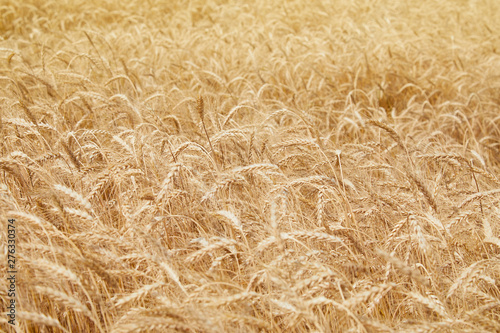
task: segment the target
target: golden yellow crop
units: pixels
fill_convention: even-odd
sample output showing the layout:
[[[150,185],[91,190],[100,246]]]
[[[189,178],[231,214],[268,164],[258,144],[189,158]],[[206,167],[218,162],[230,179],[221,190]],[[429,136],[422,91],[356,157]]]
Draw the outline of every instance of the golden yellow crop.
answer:
[[[492,0],[221,1],[5,0],[0,1],[0,236],[6,250],[0,251],[1,328],[8,332],[284,332],[500,332],[500,55],[500,2]]]

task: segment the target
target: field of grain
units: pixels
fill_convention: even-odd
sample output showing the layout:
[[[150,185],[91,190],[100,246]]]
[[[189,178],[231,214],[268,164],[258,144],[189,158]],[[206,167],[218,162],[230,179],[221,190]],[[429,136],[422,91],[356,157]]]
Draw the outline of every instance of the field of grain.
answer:
[[[0,4],[0,142],[1,328],[11,332],[500,332],[500,20],[500,2],[493,0],[234,1],[2,0]],[[8,219],[17,220],[16,326],[8,324],[7,237]]]

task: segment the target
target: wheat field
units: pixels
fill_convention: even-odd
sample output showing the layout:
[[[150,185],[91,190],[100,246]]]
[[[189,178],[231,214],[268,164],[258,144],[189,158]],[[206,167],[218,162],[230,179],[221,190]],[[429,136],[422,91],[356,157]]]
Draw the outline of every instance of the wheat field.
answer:
[[[6,309],[9,302],[6,273],[0,278],[1,326],[5,332],[491,332],[500,332],[500,29],[500,3],[494,0],[474,0],[235,1],[1,0],[0,5],[0,212],[2,245],[8,241],[8,219],[17,220],[16,325],[9,324]],[[7,250],[3,246],[0,260],[3,273],[7,271]]]

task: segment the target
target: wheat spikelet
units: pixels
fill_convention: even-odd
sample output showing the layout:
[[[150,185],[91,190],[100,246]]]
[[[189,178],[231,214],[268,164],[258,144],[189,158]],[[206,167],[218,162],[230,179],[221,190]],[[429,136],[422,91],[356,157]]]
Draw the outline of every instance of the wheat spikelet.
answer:
[[[368,120],[367,124],[376,126],[386,131],[389,135],[402,149],[406,150],[406,148],[403,143],[400,137],[396,132],[396,131],[387,125],[379,121],[373,120]]]
[[[77,217],[81,219],[86,220],[89,222],[95,222],[95,218],[90,215],[86,212],[82,210],[72,208],[68,207],[64,207],[64,212],[65,212],[72,216]]]
[[[422,232],[422,229],[417,220],[415,217],[411,216],[410,219],[410,224],[413,228],[414,233],[416,236],[417,241],[419,249],[421,250],[424,255],[428,255],[428,244]]]
[[[35,127],[35,123],[31,122],[27,122],[27,121],[21,118],[9,118],[7,119],[2,119],[3,123],[9,124],[26,128],[27,129],[31,130]]]
[[[217,249],[224,248],[228,248],[233,247],[237,245],[241,245],[240,243],[235,240],[231,239],[221,239],[221,240],[206,246],[203,248],[189,255],[186,259],[187,262],[194,262],[201,259],[201,257],[205,256],[205,255],[217,250]]]
[[[214,259],[212,263],[207,271],[208,274],[210,274],[214,273],[217,268],[221,266],[224,260],[235,256],[234,255],[233,253],[227,253],[227,254],[220,256]]]
[[[34,215],[18,211],[10,211],[9,210],[8,215],[14,217],[14,218],[18,218],[30,224],[32,224],[36,226],[41,228],[46,233],[52,232],[56,234],[60,233],[58,229],[52,224],[45,220],[38,217]]]
[[[101,135],[107,137],[113,137],[114,135],[108,131],[107,130],[99,129],[87,129],[80,133],[80,138],[85,138],[89,136],[96,137],[97,135]]]
[[[112,299],[113,303],[114,301],[114,306],[119,307],[123,306],[127,303],[135,301],[141,299],[151,291],[163,285],[162,283],[155,283],[153,284],[147,285],[142,287],[134,292],[126,296],[120,297],[114,296]]]
[[[477,173],[483,176],[489,180],[491,182],[497,184],[495,185],[500,185],[500,180],[494,175],[482,169],[474,167],[475,166],[470,166],[471,170],[473,173]]]
[[[270,246],[274,243],[279,241],[279,239],[278,238],[274,236],[271,236],[265,239],[260,242],[259,243],[256,248],[256,253],[261,252]]]
[[[279,143],[272,146],[273,149],[276,149],[276,151],[273,155],[277,155],[285,150],[289,148],[295,147],[304,148],[314,148],[319,149],[319,147],[317,143],[312,140],[304,139],[294,139],[292,140],[291,140]]]
[[[500,302],[495,300],[493,301],[491,301],[486,304],[479,307],[473,311],[468,312],[467,315],[469,318],[474,319],[472,318],[483,316],[487,311],[500,307]]]
[[[487,261],[483,260],[482,261],[478,261],[471,265],[465,269],[463,271],[460,275],[450,287],[447,294],[447,299],[454,295],[458,288],[466,286],[475,278],[481,274],[484,267],[480,267]]]
[[[82,283],[79,277],[71,270],[65,267],[44,259],[31,259],[23,257],[22,258],[31,265],[36,266],[40,271],[46,273],[44,274],[50,273],[56,276],[60,276],[66,281],[71,282],[82,287]]]
[[[89,201],[86,199],[81,195],[75,191],[63,185],[57,184],[53,185],[53,186],[56,190],[60,191],[75,200],[88,211],[92,213],[92,207]]]
[[[369,289],[358,293],[345,301],[345,302],[342,304],[348,308],[353,309],[359,306],[359,305],[367,302],[375,296],[383,292],[388,288],[392,288],[394,286],[390,285],[382,285],[378,286],[373,286]]]
[[[363,326],[363,325],[359,317],[355,314],[347,307],[343,304],[337,302],[333,300],[327,298],[323,296],[319,296],[310,300],[306,303],[309,306],[314,306],[331,305],[335,308],[342,311],[346,312],[357,324],[358,326],[358,330],[362,328]],[[365,329],[363,327],[362,331]],[[286,304],[282,304],[285,305],[286,307]]]
[[[135,155],[133,149],[122,139],[117,135],[112,136],[113,140],[120,144],[121,147],[127,152],[131,155],[133,156]]]
[[[239,175],[235,175],[233,174],[220,183],[216,184],[217,185],[205,193],[201,199],[202,203],[207,201],[211,199],[218,193],[227,188],[240,184],[245,184],[246,182],[245,178]]]
[[[409,214],[406,218],[402,219],[394,225],[394,226],[392,230],[388,236],[386,241],[386,245],[389,245],[395,237],[409,221],[410,216]]]
[[[90,192],[87,197],[90,199],[97,197],[98,194],[105,192],[106,189],[110,188],[111,185],[113,181],[112,176],[113,174],[111,170],[104,170],[106,171],[102,172],[100,176],[96,178],[96,181],[94,186]]]
[[[204,117],[205,113],[204,104],[204,100],[202,96],[200,95],[197,100],[196,110],[201,120]]]
[[[359,166],[359,168],[369,170],[376,170],[380,169],[385,170],[391,170],[394,168],[390,165],[386,164],[369,162],[369,163],[362,165]]]
[[[136,124],[142,122],[142,117],[141,113],[130,101],[125,95],[121,94],[116,94],[109,99],[112,100],[119,99],[129,107],[123,108],[124,111],[121,116],[122,118],[127,120],[131,127],[133,128],[140,127]],[[105,107],[107,106],[102,106]]]
[[[344,243],[342,239],[338,237],[324,233],[317,232],[299,231],[293,231],[295,232],[285,233],[284,232],[283,237],[288,238],[292,237],[295,238],[299,238],[306,239],[312,241],[330,242],[337,243]]]
[[[183,165],[180,163],[175,163],[163,181],[161,185],[161,189],[158,194],[156,198],[157,202],[161,202],[167,194],[168,193],[166,192],[170,190],[171,183],[174,188],[175,180],[182,177],[180,175]],[[179,186],[179,182],[177,186],[178,188]]]
[[[496,297],[479,289],[477,286],[468,286],[467,288],[467,292],[473,295],[478,300],[487,304],[490,303],[494,303],[498,301]],[[488,280],[492,278],[483,275],[479,275],[481,276],[478,276],[478,279],[484,280],[485,277]],[[488,284],[495,285],[495,281],[491,281],[494,283],[489,282],[491,283]]]
[[[280,166],[285,166],[292,165],[298,162],[302,160],[314,159],[314,157],[309,154],[305,153],[295,153],[297,154],[292,154],[288,155],[276,162],[276,165]],[[314,170],[316,167],[316,163],[313,168]],[[294,162],[294,160],[298,160],[295,163]]]
[[[262,163],[264,164],[254,164],[247,166],[242,167],[238,167],[232,170],[233,173],[237,174],[255,172],[262,172],[279,170],[279,169],[276,165],[272,164],[266,164]]]
[[[94,320],[92,314],[88,308],[77,299],[61,291],[53,289],[48,287],[36,286],[35,288],[38,293],[44,294],[48,296],[58,302],[72,309],[77,312],[80,312],[90,319]]]
[[[500,189],[496,189],[492,190],[483,192],[476,193],[472,195],[471,195],[461,203],[458,207],[460,209],[464,207],[466,205],[474,201],[483,199],[483,198],[498,194],[499,192],[500,194]]]
[[[230,139],[242,141],[247,141],[246,138],[246,132],[240,129],[230,129],[232,130],[227,130],[221,131],[217,134],[212,137],[212,142],[215,146],[216,145],[223,142],[227,139]]]
[[[156,261],[160,266],[167,274],[170,279],[175,282],[175,283],[179,288],[185,295],[189,295],[188,294],[185,288],[181,282],[178,274],[172,267],[170,264],[163,260],[156,260]]]
[[[319,176],[311,176],[297,179],[290,182],[289,185],[291,187],[297,186],[314,184],[327,185],[333,185],[337,184],[335,180],[329,177],[325,176],[321,176],[317,175]],[[321,188],[324,190],[328,190],[327,188],[323,187]]]
[[[70,332],[65,328],[64,328],[58,320],[52,317],[39,313],[29,312],[23,311],[19,311],[16,315],[19,321],[29,321],[34,324],[39,325],[43,325],[52,327],[56,327],[64,332]]]
[[[408,293],[409,296],[416,301],[421,304],[422,304],[439,315],[444,318],[448,318],[449,316],[446,311],[446,310],[443,305],[439,300],[435,300],[430,297],[425,297],[419,293],[417,292],[413,292],[413,291]]]
[[[82,241],[87,240],[95,244],[104,244],[115,247],[124,249],[128,252],[134,248],[126,236],[117,233],[116,231],[108,229],[103,229],[106,230],[102,233],[96,233],[92,231],[80,233],[73,233],[68,239],[74,240],[78,240]]]
[[[225,118],[223,122],[221,127],[224,128],[226,125],[236,113],[240,110],[245,109],[243,108],[248,108],[254,111],[256,111],[252,106],[248,105],[237,105],[231,109]]]
[[[117,288],[117,281],[118,277],[112,276],[107,268],[106,260],[97,254],[86,250],[85,254],[85,258],[81,261],[81,265],[88,269],[97,276],[101,279],[111,288]]]
[[[61,76],[65,78],[73,79],[79,82],[84,82],[90,86],[94,86],[95,85],[94,82],[82,75],[77,73],[71,72],[59,72],[55,74],[56,78],[60,76]],[[71,83],[75,81],[73,81],[66,81],[63,83]]]
[[[108,104],[109,102],[108,98],[99,93],[91,91],[80,91],[76,94],[81,98],[94,99],[99,101],[103,103],[104,104]]]
[[[180,153],[187,149],[187,148],[191,148],[195,150],[203,152],[210,160],[212,163],[212,165],[215,165],[215,162],[206,149],[202,146],[194,142],[186,142],[179,146],[172,154],[174,158],[174,160],[177,160]]]
[[[70,148],[67,143],[62,140],[59,142],[64,149],[65,153],[66,152],[74,166],[79,170],[81,169],[82,165],[80,161],[79,161],[74,153]]]
[[[117,80],[123,79],[124,80],[130,84],[130,85],[134,90],[137,95],[137,90],[134,83],[131,80],[128,76],[124,75],[115,75],[104,84],[104,86],[108,86],[111,83]]]
[[[172,152],[172,155],[175,161],[176,161],[178,157],[184,150],[192,145],[195,149],[196,148],[202,149],[196,145],[195,145],[191,142],[188,141],[180,145],[177,149]]]
[[[242,228],[242,224],[240,220],[237,218],[235,214],[229,211],[225,211],[222,210],[215,212],[219,215],[224,217],[231,222],[234,227],[241,232],[243,232]]]
[[[287,109],[283,108],[284,109],[280,109],[273,112],[262,122],[265,123],[266,123],[271,119],[275,117],[286,115],[288,115],[295,118],[298,118],[298,115],[291,111]]]
[[[409,177],[413,180],[417,187],[424,196],[428,204],[432,207],[435,212],[437,212],[437,204],[434,197],[428,189],[420,179],[414,174],[409,173]]]
[[[58,134],[59,132],[56,128],[51,125],[47,123],[41,122],[40,121],[37,125],[39,131],[43,129],[43,130],[47,130],[52,132],[54,134]]]
[[[161,306],[157,306],[148,308],[139,307],[141,308],[132,308],[124,315],[120,319],[117,323],[123,322],[134,318],[141,317],[166,317],[178,320],[178,321],[185,322],[187,319],[182,312],[184,312],[181,306],[175,302],[171,301],[166,301],[167,304]],[[156,300],[162,297],[160,296],[156,296]]]
[[[381,302],[382,298],[386,296],[396,285],[393,283],[385,283],[381,286],[384,286],[373,298],[369,303],[369,305],[367,309],[367,313],[370,314],[374,312],[377,305]]]
[[[332,271],[325,271],[327,272],[322,272],[315,275],[309,278],[302,280],[292,287],[292,290],[297,292],[301,291],[305,289],[311,289],[315,286],[317,286],[327,279],[334,277],[338,277],[336,273]]]
[[[128,323],[121,324],[114,328],[111,332],[114,333],[122,333],[145,332],[150,332],[155,330],[159,330],[163,331],[170,330],[182,332],[195,332],[191,327],[185,324],[176,321],[170,318],[160,317],[148,317],[136,320],[132,322]]]
[[[44,155],[35,159],[35,162],[40,166],[41,166],[48,161],[54,160],[60,158],[62,158],[62,155],[59,153],[48,153]]]
[[[229,305],[237,303],[250,303],[255,302],[259,300],[261,296],[257,293],[253,292],[243,292],[241,293],[232,295],[227,297],[215,298],[206,299],[200,298],[194,298],[193,301],[208,304],[211,306],[218,307]]]

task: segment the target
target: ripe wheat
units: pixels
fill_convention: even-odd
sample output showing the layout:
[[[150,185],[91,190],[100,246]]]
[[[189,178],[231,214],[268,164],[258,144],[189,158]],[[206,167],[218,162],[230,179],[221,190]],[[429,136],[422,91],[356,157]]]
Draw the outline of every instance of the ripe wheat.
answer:
[[[62,1],[4,0],[0,12],[0,239],[6,243],[8,218],[15,218],[18,228],[17,330],[21,332],[174,332],[415,332],[419,331],[480,332],[499,331],[500,171],[498,97],[500,59],[497,55],[500,5],[491,0],[463,1],[336,1],[327,7],[320,2],[291,1],[136,1]],[[2,305],[6,305],[7,279],[1,279]],[[0,328],[9,332],[7,317],[1,317]],[[8,256],[0,254],[4,269]]]

